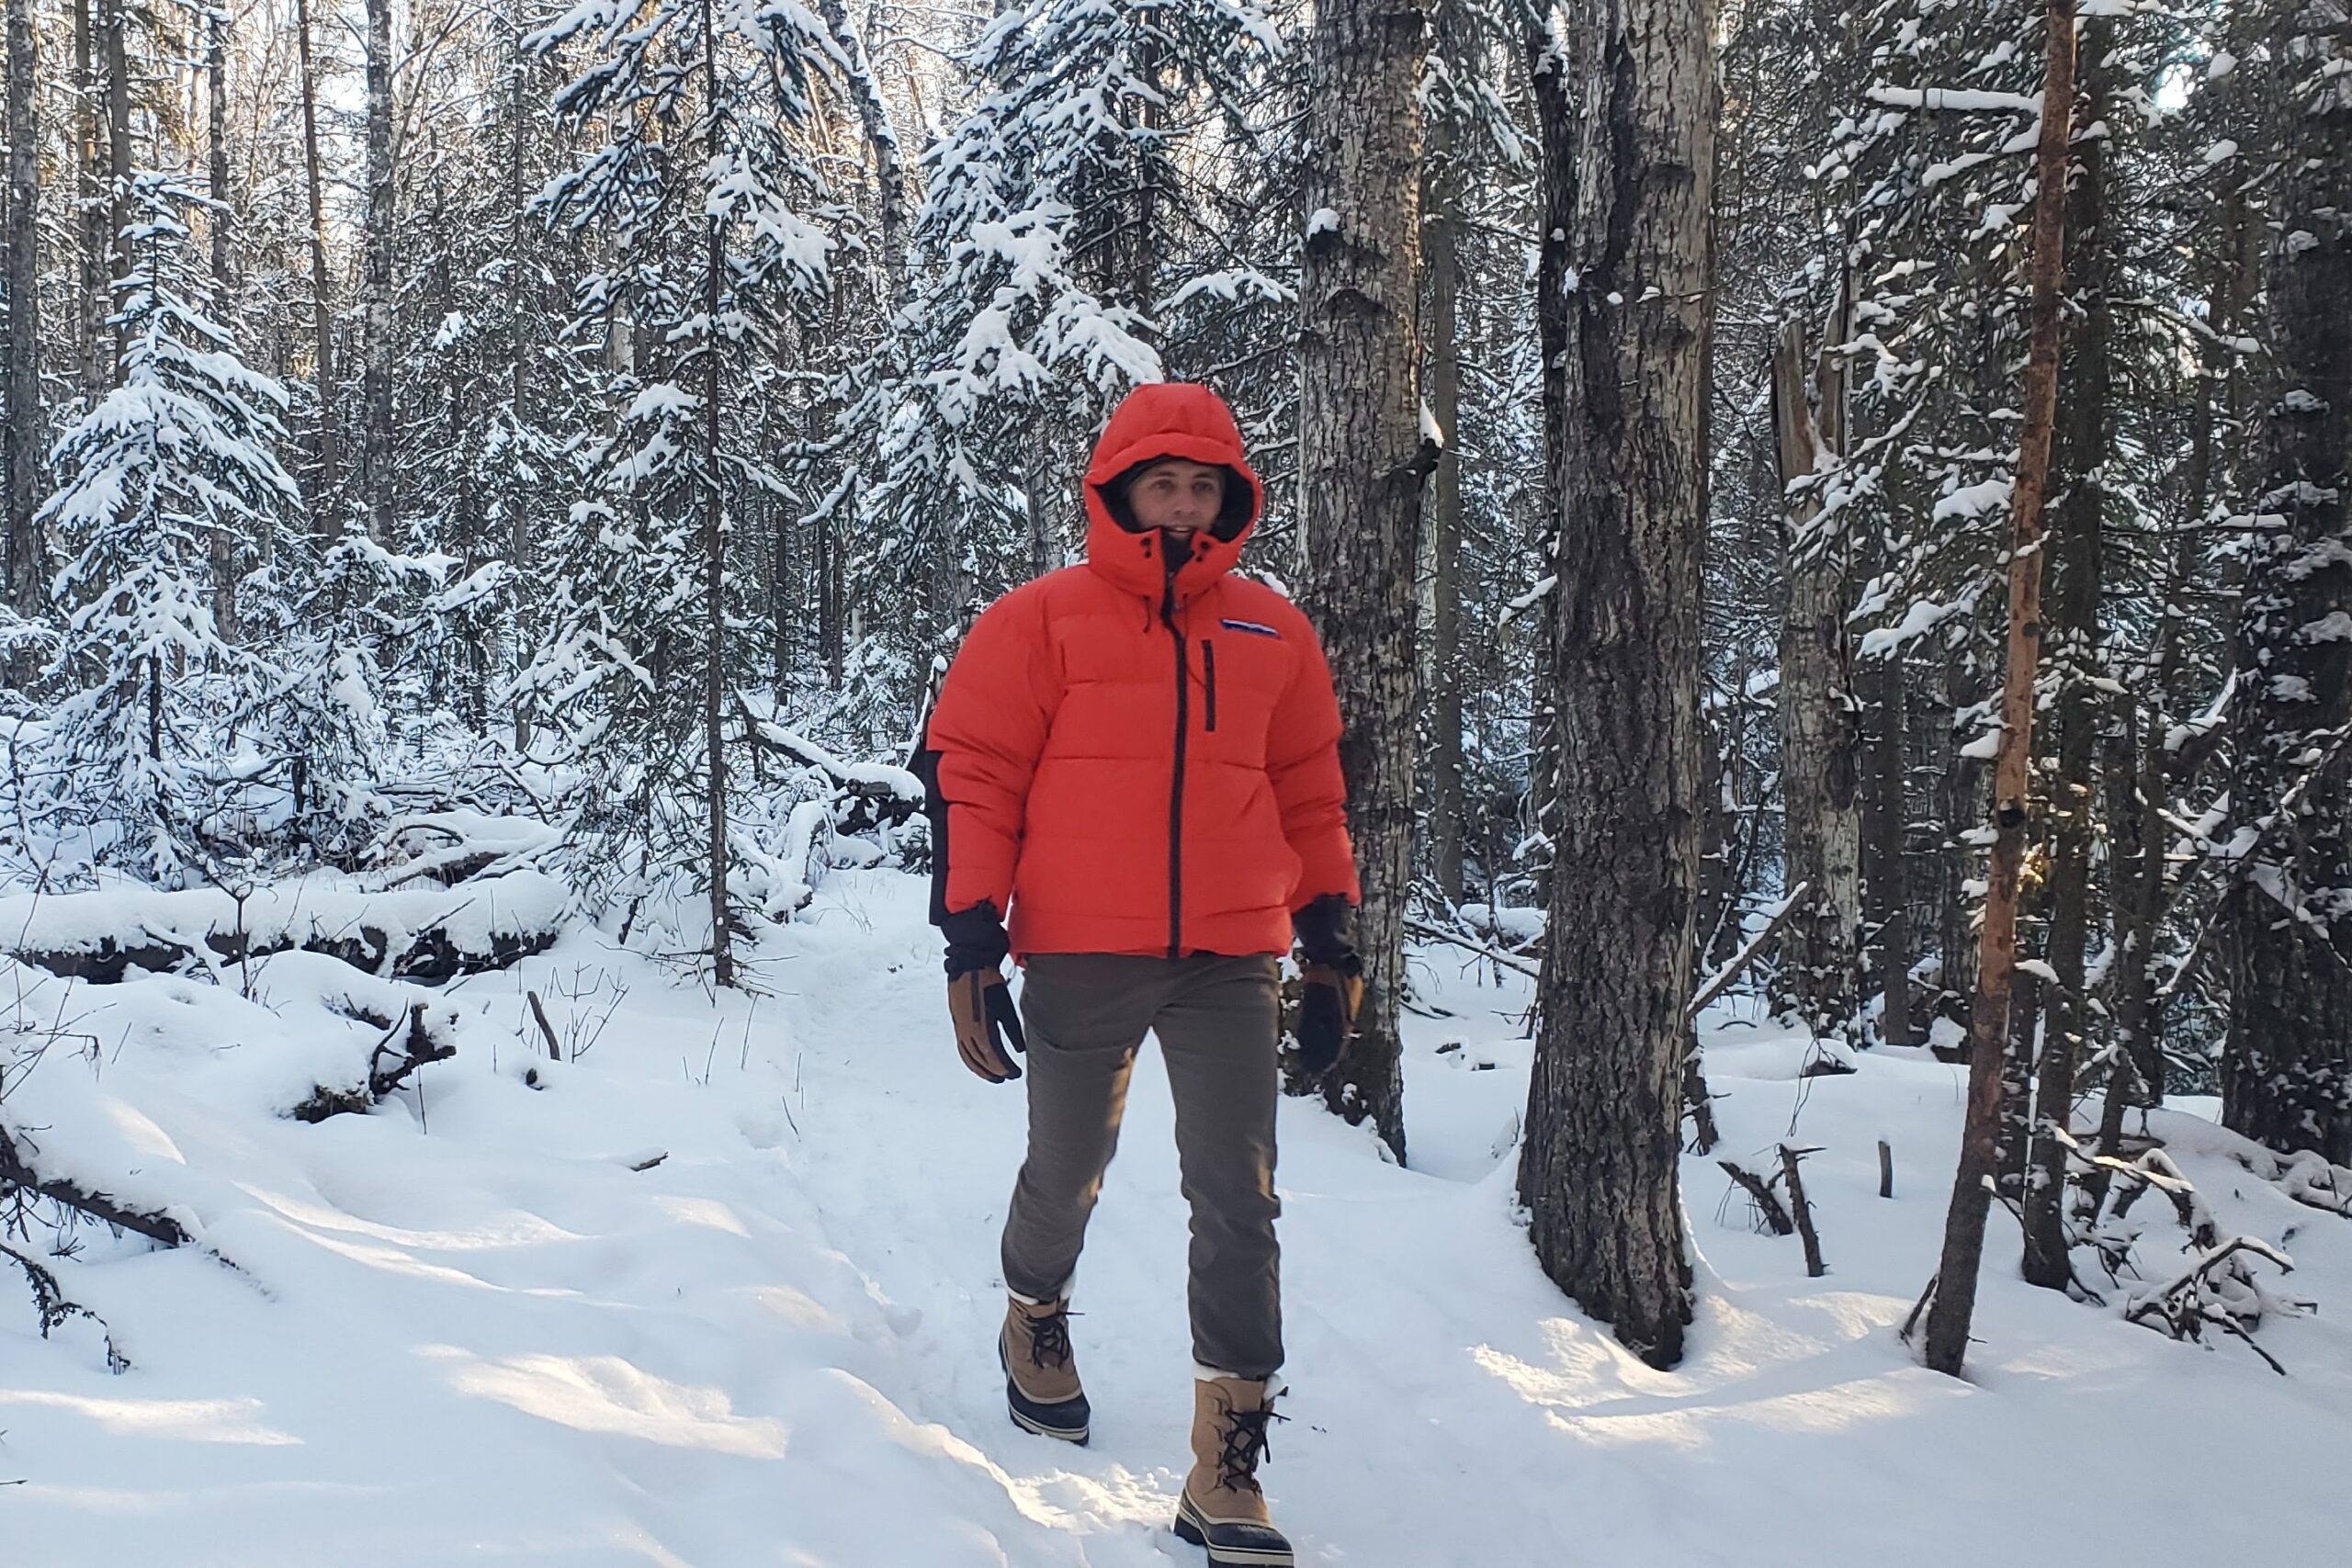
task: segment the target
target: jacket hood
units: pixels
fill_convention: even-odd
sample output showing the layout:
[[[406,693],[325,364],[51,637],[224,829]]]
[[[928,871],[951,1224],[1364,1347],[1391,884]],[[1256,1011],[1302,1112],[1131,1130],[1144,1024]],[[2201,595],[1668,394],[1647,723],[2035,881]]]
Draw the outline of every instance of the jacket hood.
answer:
[[[1263,490],[1246,460],[1241,436],[1229,408],[1211,388],[1196,383],[1152,383],[1136,388],[1118,405],[1096,446],[1082,485],[1088,525],[1087,560],[1089,567],[1121,587],[1158,603],[1166,581],[1159,533],[1130,531],[1120,525],[1112,496],[1115,484],[1136,468],[1159,459],[1177,458],[1226,468],[1229,474],[1226,509],[1216,526],[1193,535],[1192,558],[1180,566],[1176,585],[1178,601],[1188,601],[1233,569],[1261,513]],[[1236,481],[1246,493],[1235,494]]]

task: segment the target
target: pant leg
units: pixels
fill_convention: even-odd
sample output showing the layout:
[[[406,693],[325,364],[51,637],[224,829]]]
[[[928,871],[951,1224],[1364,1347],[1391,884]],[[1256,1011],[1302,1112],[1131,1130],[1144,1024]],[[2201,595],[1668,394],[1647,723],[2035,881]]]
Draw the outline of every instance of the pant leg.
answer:
[[[1202,1366],[1247,1378],[1269,1378],[1282,1364],[1278,1247],[1274,1230],[1280,1205],[1273,1186],[1279,1019],[1278,966],[1273,956],[1195,956],[1178,961],[1170,990],[1154,1022],[1170,1074],[1183,1192],[1192,1207],[1189,1294],[1195,1359]]]
[[[1165,981],[1165,961],[1102,954],[1039,954],[1028,959],[1021,1001],[1028,1050],[1024,1076],[1028,1105],[1028,1150],[1012,1194],[1001,1243],[1002,1275],[1010,1291],[1035,1300],[1060,1299],[1066,1295],[1107,1167],[1114,1156],[1133,1063]]]

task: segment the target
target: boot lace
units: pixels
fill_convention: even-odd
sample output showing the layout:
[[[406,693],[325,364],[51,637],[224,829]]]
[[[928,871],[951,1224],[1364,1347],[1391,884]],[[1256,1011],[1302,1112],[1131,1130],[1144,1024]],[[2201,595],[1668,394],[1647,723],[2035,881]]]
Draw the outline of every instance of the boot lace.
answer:
[[[1067,1368],[1071,1362],[1071,1343],[1069,1336],[1069,1318],[1071,1314],[1066,1310],[1041,1316],[1034,1316],[1026,1319],[1030,1340],[1031,1359],[1037,1365],[1057,1364]]]
[[[1269,1437],[1270,1423],[1287,1420],[1268,1406],[1253,1410],[1227,1410],[1221,1435],[1221,1450],[1218,1464],[1218,1484],[1220,1489],[1262,1491],[1255,1473],[1259,1461],[1271,1454]]]

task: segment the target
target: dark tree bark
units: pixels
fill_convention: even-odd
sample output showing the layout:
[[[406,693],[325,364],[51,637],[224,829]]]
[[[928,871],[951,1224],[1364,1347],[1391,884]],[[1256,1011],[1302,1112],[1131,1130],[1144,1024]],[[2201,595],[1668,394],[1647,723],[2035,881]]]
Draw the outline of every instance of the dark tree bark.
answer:
[[[1427,495],[1430,631],[1429,642],[1429,803],[1430,866],[1442,897],[1456,905],[1464,898],[1461,661],[1462,477],[1458,429],[1461,371],[1460,310],[1462,281],[1459,240],[1462,172],[1453,127],[1441,115],[1429,125],[1421,188],[1428,405],[1444,445]],[[1444,29],[1458,26],[1451,7],[1440,14],[1440,52],[1453,53]]]
[[[205,72],[207,91],[209,195],[217,208],[209,217],[209,257],[213,284],[225,300],[233,286],[233,224],[229,217],[232,200],[232,168],[228,116],[227,40],[231,19],[226,11],[211,10],[201,20],[206,31]]]
[[[2053,434],[2052,479],[2062,489],[2055,504],[2050,551],[2057,587],[2044,627],[2058,681],[2057,764],[2052,806],[2047,959],[2058,983],[2044,987],[2045,1003],[2024,1194],[2024,1278],[2036,1285],[2064,1291],[2072,1280],[2065,1221],[2070,1121],[2076,1075],[2090,1019],[2086,1001],[2086,964],[2090,924],[2093,835],[2100,699],[2099,615],[2103,575],[2103,468],[2109,447],[2113,247],[2106,215],[2107,143],[2094,137],[2075,153],[2064,219],[2075,322],[2062,371],[2069,393]],[[2096,124],[2109,108],[2114,73],[2094,42],[2082,71],[2082,116]]]
[[[80,357],[80,386],[85,397],[94,400],[108,385],[105,332],[108,241],[107,233],[106,159],[100,141],[101,96],[97,59],[98,0],[75,0],[73,19],[74,52],[74,132],[77,185],[78,346]]]
[[[2030,273],[2031,324],[2018,466],[2013,493],[2006,663],[1994,792],[1992,847],[1974,1001],[1970,1013],[1970,1072],[1962,1147],[1932,1302],[1927,1314],[1925,1358],[1929,1368],[1957,1377],[1965,1359],[1993,1179],[1997,1169],[2005,1050],[2009,1033],[2019,877],[2030,819],[2029,787],[2035,678],[2040,658],[2042,520],[2059,378],[2066,170],[2075,81],[2075,0],[2047,0],[2044,105],[2064,107],[2044,116],[2038,141]]]
[[[1710,207],[1717,110],[1712,0],[1597,0],[1569,15],[1564,92],[1545,106],[1580,105],[1573,183],[1546,169],[1547,197],[1577,194],[1572,214],[1546,205],[1544,231],[1566,233],[1573,276],[1566,362],[1545,380],[1562,412],[1552,492],[1558,509],[1556,690],[1562,745],[1560,819],[1520,1187],[1538,1258],[1549,1275],[1651,1365],[1675,1364],[1692,1310],[1678,1189],[1681,1080],[1693,978],[1701,777],[1699,605],[1702,542],[1707,516],[1707,390],[1713,313]],[[1546,134],[1547,152],[1569,141],[1558,129]]]
[[[728,894],[729,811],[724,708],[727,662],[726,565],[726,492],[720,456],[724,438],[722,358],[718,329],[728,272],[723,220],[714,217],[706,225],[703,358],[705,620],[704,742],[707,753],[707,820],[714,984],[729,987],[735,980]],[[718,69],[715,13],[718,0],[704,0],[700,8],[705,80],[715,90]],[[707,154],[715,164],[722,152],[723,121],[713,105],[706,116],[711,142]]]
[[[130,126],[130,98],[124,17],[130,0],[106,0],[98,39],[105,75],[104,103],[108,151],[109,197],[105,209],[107,291],[103,313],[111,314],[115,304],[113,284],[127,275],[131,260],[123,236],[131,218],[130,181],[134,169]],[[104,340],[109,355],[102,385],[108,389],[119,384],[125,339],[120,326]]]
[[[1816,525],[1823,508],[1821,487],[1845,450],[1845,357],[1829,350],[1847,340],[1842,288],[1808,376],[1802,322],[1792,318],[1784,323],[1771,366],[1778,476],[1783,491],[1782,537],[1788,598],[1780,635],[1781,678],[1779,704],[1787,885],[1809,884],[1815,892],[1794,920],[1781,976],[1800,1013],[1815,1033],[1843,1035],[1850,1030],[1859,1000],[1861,832],[1858,728],[1846,618],[1847,560],[1834,522],[1826,536]]]
[[[1572,254],[1568,228],[1577,208],[1576,127],[1564,45],[1546,25],[1531,26],[1526,46],[1539,146],[1537,211],[1539,238],[1534,311],[1546,384],[1544,431],[1546,484],[1561,470],[1565,444],[1563,402],[1549,385],[1566,366],[1572,328],[1568,278]],[[1542,593],[1530,728],[1530,768],[1526,829],[1548,844],[1556,844],[1559,829],[1561,732],[1556,678],[1560,596],[1555,571],[1553,590]],[[1561,522],[1558,507],[1548,495],[1536,544],[1540,559],[1555,564]],[[1551,880],[1548,867],[1541,886],[1548,907]]]
[[[2352,102],[2340,73],[2352,62],[2352,39],[2341,11],[2292,2],[2277,6],[2271,40],[2272,144],[2288,155],[2272,201],[2267,339],[2275,373],[2264,406],[2264,491],[2252,510],[2267,524],[2253,539],[2237,645],[2243,680],[2232,803],[2239,822],[2259,832],[2252,865],[2230,894],[2231,1009],[2222,1081],[2224,1124],[2281,1150],[2314,1149],[2336,1164],[2352,1162]]]
[[[366,67],[367,197],[363,239],[361,501],[369,534],[380,542],[390,543],[394,533],[395,460],[391,352],[394,319],[393,250],[395,243],[397,177],[394,166],[392,0],[367,0],[368,43]]]
[[[1332,220],[1313,222],[1303,258],[1299,490],[1302,598],[1327,648],[1346,727],[1340,749],[1363,897],[1354,927],[1368,984],[1360,1036],[1321,1085],[1328,1103],[1352,1122],[1370,1122],[1401,1161],[1406,1152],[1398,1016],[1406,984],[1402,936],[1412,871],[1417,583],[1423,487],[1438,451],[1422,434],[1416,295],[1419,251],[1419,171],[1422,130],[1418,98],[1426,50],[1423,0],[1367,0],[1317,10],[1313,42],[1307,209]]]
[[[1907,817],[1907,694],[1905,666],[1900,652],[1890,652],[1868,667],[1861,682],[1870,711],[1876,716],[1876,726],[1867,743],[1871,773],[1867,803],[1865,876],[1870,907],[1875,915],[1875,954],[1882,1001],[1880,1037],[1888,1044],[1908,1046],[1919,1041],[1913,1015],[1911,975],[1914,949],[1905,856]]]
[[[37,617],[43,604],[46,574],[36,516],[42,492],[43,418],[40,360],[38,158],[40,138],[37,104],[38,60],[32,0],[6,0],[8,164],[6,275],[7,329],[5,393],[7,422],[1,458],[6,468],[6,590],[9,606],[21,617]],[[10,660],[9,678],[15,683],[29,676],[27,660]]]
[[[897,299],[904,276],[906,182],[897,137],[874,76],[862,37],[848,19],[846,0],[821,0],[820,10],[831,34],[857,68],[851,85],[876,190],[885,308]]]
[[[205,74],[207,86],[209,194],[214,206],[208,217],[210,268],[217,310],[225,321],[234,295],[234,260],[231,163],[228,120],[227,40],[231,18],[225,11],[215,9],[201,17],[206,32]],[[215,531],[210,543],[215,620],[223,636],[235,640],[240,621],[241,543],[227,528]]]
[[[340,468],[334,403],[334,329],[327,256],[322,163],[316,108],[317,83],[312,55],[309,0],[296,0],[297,42],[303,127],[305,171],[310,224],[309,243],[313,304],[314,374],[319,401],[319,477],[311,491],[311,510],[321,522],[322,534],[331,543],[341,536],[344,517],[335,494]]]
[[[509,36],[510,142],[508,149],[508,220],[510,226],[510,288],[517,295],[511,311],[510,380],[509,394],[513,420],[518,428],[528,430],[533,424],[531,362],[535,348],[540,291],[533,269],[532,222],[524,216],[527,197],[535,57],[524,45],[528,33],[526,11],[518,4],[508,18]],[[517,581],[526,581],[533,565],[532,529],[534,509],[510,502],[511,527],[506,558]],[[515,751],[527,754],[532,739],[532,716],[527,704],[518,697],[511,717]],[[519,645],[526,636],[522,617],[515,617],[512,636]],[[516,646],[513,653],[518,668],[530,657],[527,647]]]

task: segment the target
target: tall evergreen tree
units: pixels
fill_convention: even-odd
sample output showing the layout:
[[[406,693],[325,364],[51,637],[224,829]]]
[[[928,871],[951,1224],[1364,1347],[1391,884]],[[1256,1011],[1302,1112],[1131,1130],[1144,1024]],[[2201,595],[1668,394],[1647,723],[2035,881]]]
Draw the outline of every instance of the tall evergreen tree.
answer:
[[[213,835],[223,739],[252,700],[259,674],[248,652],[225,641],[212,617],[212,563],[218,544],[277,529],[300,499],[275,454],[284,390],[242,364],[231,335],[199,311],[187,212],[202,200],[174,176],[149,173],[128,183],[137,220],[120,238],[125,272],[112,324],[125,343],[119,384],[62,435],[52,457],[62,482],[40,513],[72,556],[55,583],[65,614],[64,640],[50,673],[77,687],[56,710],[48,737],[47,784],[60,819],[86,821],[100,837],[98,856],[166,886],[196,875]]]
[[[2268,339],[2276,367],[2263,413],[2264,488],[2254,504],[2245,610],[2236,637],[2241,691],[2233,805],[2239,822],[2230,915],[2233,943],[2228,1051],[2223,1079],[2225,1123],[2281,1148],[2314,1148],[2337,1164],[2352,1162],[2352,23],[2340,5],[2289,0],[2271,14],[2267,140],[2277,162],[2268,286]]]
[[[823,228],[827,191],[803,138],[814,117],[813,88],[838,59],[815,17],[792,6],[752,10],[716,0],[582,0],[534,40],[544,53],[572,46],[589,57],[557,105],[568,123],[610,136],[542,193],[546,211],[606,248],[607,263],[586,288],[573,331],[605,336],[628,368],[616,379],[615,432],[595,462],[595,491],[574,504],[560,550],[547,641],[514,685],[560,728],[570,758],[588,769],[587,800],[574,826],[591,843],[577,863],[596,891],[633,897],[698,869],[707,893],[714,978],[733,983],[729,739],[744,735],[736,693],[757,681],[757,646],[737,629],[754,615],[751,584],[737,567],[737,532],[760,498],[783,487],[743,400],[783,349],[787,319],[821,299],[835,243]]]

